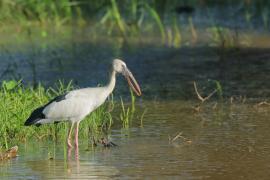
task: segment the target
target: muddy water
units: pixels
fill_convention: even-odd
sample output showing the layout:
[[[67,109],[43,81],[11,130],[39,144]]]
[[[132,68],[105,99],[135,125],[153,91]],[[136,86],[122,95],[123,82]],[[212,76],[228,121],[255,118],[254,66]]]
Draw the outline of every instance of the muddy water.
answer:
[[[114,127],[109,138],[119,146],[111,148],[106,148],[99,146],[93,149],[88,149],[87,143],[86,139],[80,141],[80,148],[77,156],[76,151],[72,150],[70,159],[65,149],[65,145],[61,143],[45,142],[34,142],[20,145],[20,156],[14,159],[0,165],[0,175],[1,179],[102,179],[141,179],[145,178],[152,179],[268,179],[269,175],[270,147],[270,136],[269,132],[270,122],[270,111],[269,106],[265,106],[255,107],[251,104],[220,104],[213,110],[214,101],[205,104],[200,113],[196,113],[192,108],[197,102],[185,101],[163,101],[161,102],[149,102],[145,104],[149,109],[144,119],[142,128],[139,121],[135,121],[132,128],[125,130]],[[182,132],[182,137],[170,142],[168,137],[172,138],[180,132]]]

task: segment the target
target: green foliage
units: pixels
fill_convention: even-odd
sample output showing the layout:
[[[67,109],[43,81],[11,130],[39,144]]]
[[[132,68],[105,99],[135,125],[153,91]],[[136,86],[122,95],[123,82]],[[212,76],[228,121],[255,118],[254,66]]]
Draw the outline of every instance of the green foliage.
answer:
[[[220,82],[216,80],[214,80],[214,81],[216,85],[217,93],[220,99],[223,99],[223,91],[222,86]]]
[[[122,125],[124,128],[128,128],[129,127],[130,117],[131,115],[129,106],[127,109],[125,106],[121,97],[121,111],[122,109],[120,116],[120,120],[122,121]]]
[[[235,47],[237,44],[237,38],[239,38],[235,36],[230,29],[221,27],[219,26],[212,26],[214,27],[207,28],[207,31],[210,35],[210,39],[212,40],[212,44],[215,46],[218,46],[224,48],[228,48]]]
[[[20,85],[20,81],[18,82],[14,80],[10,80],[12,81],[3,81],[2,83],[2,87],[4,91],[5,92],[9,91],[15,88],[16,86]]]
[[[164,26],[160,17],[158,13],[155,9],[151,7],[146,3],[145,2],[145,7],[146,9],[149,13],[153,19],[154,19],[158,26],[160,31],[163,42],[165,41],[165,33]]]
[[[174,34],[173,46],[177,48],[181,47],[181,39],[182,41],[180,29],[178,26],[176,19],[176,18],[174,15],[173,22],[173,28],[174,32],[175,36]]]
[[[123,101],[121,97],[120,101],[121,109],[120,115],[120,119],[122,123],[123,128],[129,128],[133,118],[135,110],[135,103],[136,97],[131,89],[130,90],[131,99],[131,103],[130,107],[127,107],[125,106]]]
[[[24,22],[28,20],[32,20],[42,22],[40,23],[44,24],[48,22],[52,22],[56,24],[61,24],[69,20],[71,20],[72,14],[72,1],[66,0],[57,0],[59,1],[51,0],[42,1],[36,0],[24,0],[26,1],[18,0],[11,0],[9,1],[1,1],[1,5],[0,7],[1,13],[0,20],[11,21],[17,21]]]
[[[123,21],[119,11],[118,7],[116,3],[116,0],[111,0],[111,5],[112,3],[111,9],[111,13],[116,22],[116,23],[118,26],[120,30],[124,37],[126,34],[125,24],[124,21]]]

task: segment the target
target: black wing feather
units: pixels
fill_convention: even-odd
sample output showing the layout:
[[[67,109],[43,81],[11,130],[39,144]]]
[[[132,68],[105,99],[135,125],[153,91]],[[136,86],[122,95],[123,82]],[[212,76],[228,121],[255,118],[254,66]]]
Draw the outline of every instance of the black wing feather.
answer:
[[[45,105],[38,108],[33,111],[29,117],[25,122],[24,124],[25,126],[29,126],[35,124],[38,126],[40,126],[39,122],[38,124],[37,122],[41,119],[45,119],[46,117],[43,113],[44,108],[45,108],[49,105],[54,102],[59,102],[66,99],[66,94],[64,94],[59,96],[58,96],[53,99],[50,101]]]

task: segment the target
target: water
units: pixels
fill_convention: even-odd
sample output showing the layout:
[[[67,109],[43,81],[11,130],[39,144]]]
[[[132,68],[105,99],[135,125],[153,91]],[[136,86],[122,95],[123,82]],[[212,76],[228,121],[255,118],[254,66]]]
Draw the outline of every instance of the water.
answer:
[[[149,110],[145,117],[142,128],[139,122],[134,122],[132,128],[125,130],[114,127],[111,136],[111,140],[118,145],[117,147],[105,148],[101,146],[88,150],[87,139],[80,141],[79,157],[77,158],[75,150],[72,150],[70,159],[65,149],[65,145],[61,143],[45,142],[34,143],[32,142],[20,145],[19,154],[17,158],[1,163],[1,179],[122,179],[268,179],[269,175],[270,146],[269,123],[269,107],[255,107],[248,104],[234,104],[218,105],[214,111],[212,108],[213,103],[209,102],[204,105],[202,112],[196,114],[192,108],[195,102],[188,101],[167,101],[163,102],[151,102],[147,103]],[[181,131],[185,140],[181,138],[170,143],[169,137],[172,138]],[[48,159],[50,155],[53,159]]]

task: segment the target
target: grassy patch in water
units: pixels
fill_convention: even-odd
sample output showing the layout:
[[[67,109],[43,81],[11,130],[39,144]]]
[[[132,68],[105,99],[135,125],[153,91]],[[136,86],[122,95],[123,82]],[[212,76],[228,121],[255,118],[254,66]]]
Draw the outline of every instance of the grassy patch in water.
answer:
[[[40,83],[36,88],[23,86],[20,81],[15,81],[3,81],[0,90],[0,121],[1,125],[0,132],[0,147],[8,148],[9,144],[13,144],[17,141],[26,141],[34,138],[41,140],[45,138],[50,138],[54,140],[58,138],[66,138],[69,125],[69,123],[48,124],[37,127],[35,126],[25,127],[24,123],[34,109],[47,103],[51,99],[56,96],[71,90],[74,89],[72,82],[65,84],[60,81],[55,85],[55,88],[44,88]],[[114,100],[111,98],[94,112],[93,112],[82,121],[80,127],[80,136],[86,138],[91,139],[95,134],[99,134],[109,129],[112,124],[112,118],[111,111],[114,106]],[[135,103],[134,99],[131,103]],[[130,119],[126,119],[127,122]]]

